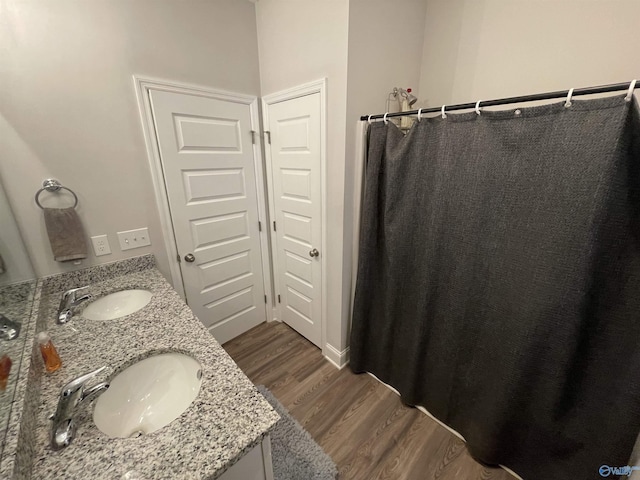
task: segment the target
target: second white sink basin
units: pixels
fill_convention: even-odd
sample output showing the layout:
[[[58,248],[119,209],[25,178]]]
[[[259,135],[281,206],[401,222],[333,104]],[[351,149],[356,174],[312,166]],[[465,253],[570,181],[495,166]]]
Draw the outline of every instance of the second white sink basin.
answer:
[[[111,381],[109,389],[97,399],[93,415],[94,422],[101,431],[111,437],[126,438],[151,433],[167,425],[181,415],[198,395],[202,381],[201,367],[198,361],[187,355],[176,353],[167,353],[153,356],[142,360],[125,369]]]
[[[123,317],[133,313],[143,308],[151,301],[152,293],[148,291],[135,289],[133,290],[127,290],[119,291],[98,299],[88,305],[82,312],[83,317],[90,320],[111,320]]]

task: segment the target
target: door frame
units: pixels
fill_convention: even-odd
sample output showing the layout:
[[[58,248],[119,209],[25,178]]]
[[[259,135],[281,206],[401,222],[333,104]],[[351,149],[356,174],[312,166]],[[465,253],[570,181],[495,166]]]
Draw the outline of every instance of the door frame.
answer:
[[[201,86],[136,75],[134,73],[133,78],[141,122],[158,210],[160,215],[161,230],[169,262],[172,285],[182,298],[186,300],[182,273],[177,259],[179,254],[174,233],[170,207],[165,184],[164,173],[154,123],[150,97],[151,90],[192,95],[232,102],[250,106],[251,128],[254,132],[253,155],[256,176],[256,183],[258,206],[258,219],[265,227],[259,232],[261,249],[262,274],[267,301],[265,305],[265,320],[272,320],[268,314],[273,311],[273,307],[269,239],[267,234],[268,218],[266,212],[265,168],[262,157],[260,128],[257,97]]]
[[[261,98],[262,104],[263,130],[269,125],[268,106],[285,101],[317,93],[320,95],[320,165],[321,197],[321,219],[322,223],[321,248],[321,339],[321,349],[324,356],[330,358],[334,357],[329,350],[331,346],[327,344],[326,337],[327,323],[326,319],[327,309],[327,287],[326,283],[327,277],[327,236],[326,181],[327,173],[326,150],[327,130],[326,125],[327,97],[326,99],[327,77],[266,95]],[[263,141],[265,152],[265,160],[267,172],[269,202],[269,213],[271,219],[276,219],[273,187],[271,145],[268,141]],[[272,248],[274,289],[274,294],[277,295],[275,288],[278,273],[277,250],[277,240],[276,235],[270,224],[269,228]],[[274,319],[282,322],[281,304],[274,302]]]

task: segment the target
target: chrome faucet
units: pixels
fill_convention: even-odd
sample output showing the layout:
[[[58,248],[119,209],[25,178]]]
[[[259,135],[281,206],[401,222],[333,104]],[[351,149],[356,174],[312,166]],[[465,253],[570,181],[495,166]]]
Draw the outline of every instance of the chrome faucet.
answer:
[[[7,340],[12,340],[17,339],[22,325],[18,323],[11,320],[2,314],[0,312],[0,339]]]
[[[109,384],[105,382],[98,383],[92,387],[86,388],[87,382],[94,378],[101,372],[107,368],[104,365],[103,367],[74,379],[68,383],[62,388],[55,414],[50,418],[53,422],[51,440],[51,446],[53,450],[59,450],[68,446],[74,438],[75,432],[75,426],[73,420],[73,416],[78,406],[87,399],[95,398],[109,388]]]
[[[81,290],[87,289],[88,285],[84,287],[74,288],[63,293],[58,312],[58,318],[57,323],[64,324],[68,322],[73,317],[73,308],[78,306],[79,304],[92,298],[91,294],[87,294],[80,297],[77,297],[76,293]]]

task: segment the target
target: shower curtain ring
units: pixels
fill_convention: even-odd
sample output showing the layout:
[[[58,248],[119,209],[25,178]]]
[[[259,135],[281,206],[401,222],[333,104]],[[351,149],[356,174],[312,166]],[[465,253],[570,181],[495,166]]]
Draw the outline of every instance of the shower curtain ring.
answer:
[[[628,102],[632,100],[637,80],[635,79],[631,82],[627,95],[625,96],[625,100]]]
[[[475,111],[477,115],[481,115],[480,101],[479,99],[476,103],[475,107]]]
[[[422,121],[421,120],[421,112],[422,108],[421,107],[418,111],[417,118],[418,122]]]
[[[574,90],[574,88],[571,88],[568,92],[567,98],[564,106],[567,108],[571,106],[572,104],[572,102],[571,101]]]
[[[389,123],[388,122],[387,118],[388,112],[386,112],[383,117],[383,122],[384,120],[385,125]]]
[[[371,119],[372,115],[368,115],[368,119],[367,120],[369,125],[371,125],[372,121],[371,123]]]
[[[445,112],[445,105],[443,105],[441,109],[441,115],[443,119],[447,117],[446,113]]]

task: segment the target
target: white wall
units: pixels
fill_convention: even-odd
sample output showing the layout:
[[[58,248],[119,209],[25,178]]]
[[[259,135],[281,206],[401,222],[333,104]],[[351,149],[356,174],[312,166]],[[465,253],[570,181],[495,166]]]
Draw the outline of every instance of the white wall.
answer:
[[[329,260],[326,273],[328,281],[327,342],[339,351],[346,347],[346,337],[343,333],[345,303],[349,300],[343,296],[343,229],[345,157],[345,131],[347,80],[348,0],[259,0],[256,5],[260,68],[261,94],[266,95],[291,87],[326,77],[327,85],[327,223],[324,227],[327,233],[328,242],[326,255]]]
[[[426,0],[349,0],[348,81],[347,123],[352,132],[360,115],[368,113],[374,114],[384,112],[388,95],[395,87],[412,88],[415,95],[419,96],[419,86],[424,36],[424,22],[426,7]]]
[[[420,96],[419,85],[424,34],[424,23],[426,4],[425,0],[349,0],[348,62],[346,139],[344,240],[346,248],[343,264],[343,295],[349,298],[353,286],[351,281],[352,267],[352,252],[350,248],[354,240],[354,226],[358,219],[356,211],[360,199],[353,198],[358,191],[356,183],[360,181],[361,172],[357,170],[356,149],[360,141],[358,125],[360,115],[381,113],[385,111],[387,97],[394,87],[413,88],[413,95]],[[350,319],[351,304],[347,303],[343,316]],[[342,335],[347,336],[349,322],[344,322]]]
[[[260,90],[254,5],[246,0],[192,0],[188,2],[169,0],[0,0],[0,144],[1,152],[0,173],[24,237],[37,274],[42,276],[79,267],[54,262],[44,228],[42,214],[33,202],[33,195],[46,177],[54,177],[75,190],[80,198],[79,210],[88,235],[108,234],[113,254],[85,260],[79,268],[151,252],[155,255],[163,272],[168,275],[168,259],[165,252],[138,111],[132,75],[139,74],[213,87],[258,96]],[[116,231],[149,226],[152,247],[119,252]]]
[[[2,257],[4,266],[4,273],[0,273],[0,286],[34,279],[35,275],[32,267],[21,236],[7,198],[1,183],[0,184],[0,255]]]
[[[640,2],[636,0],[427,0],[424,44],[420,88],[422,101],[419,106],[434,106],[571,88],[629,81],[640,76],[640,62],[638,58],[636,41],[640,23]]]

